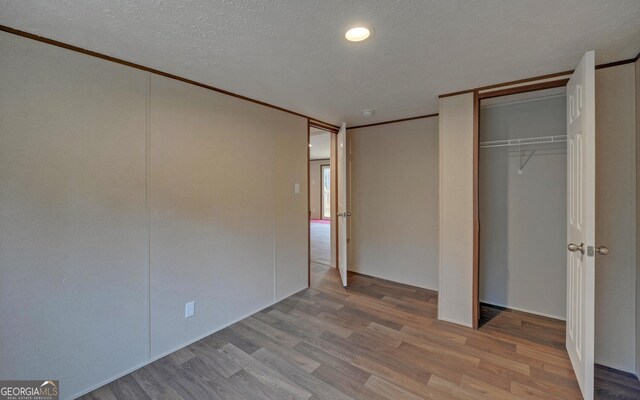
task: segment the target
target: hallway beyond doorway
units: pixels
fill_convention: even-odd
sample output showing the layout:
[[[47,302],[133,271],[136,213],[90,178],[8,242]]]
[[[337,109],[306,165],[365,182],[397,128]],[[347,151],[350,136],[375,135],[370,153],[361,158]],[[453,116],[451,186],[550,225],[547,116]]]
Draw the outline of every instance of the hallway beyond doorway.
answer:
[[[311,251],[310,256],[311,262],[322,264],[330,266],[331,264],[331,256],[330,233],[331,225],[329,220],[322,220],[310,219],[310,233]]]

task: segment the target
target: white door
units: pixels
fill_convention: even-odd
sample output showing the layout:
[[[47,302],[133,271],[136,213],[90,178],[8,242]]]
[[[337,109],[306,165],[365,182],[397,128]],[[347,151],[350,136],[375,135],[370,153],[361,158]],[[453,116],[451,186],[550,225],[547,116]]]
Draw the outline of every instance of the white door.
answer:
[[[338,199],[337,210],[338,238],[338,266],[343,286],[347,288],[347,242],[347,224],[347,219],[350,214],[348,210],[347,176],[347,152],[346,129],[346,124],[342,123],[341,127],[338,133],[337,147],[337,169]]]
[[[568,148],[567,165],[568,187],[567,204],[567,234],[568,238],[566,347],[585,400],[592,400],[594,392],[594,296],[595,268],[594,255],[595,223],[595,68],[594,51],[585,54],[569,81],[567,88],[567,144]]]

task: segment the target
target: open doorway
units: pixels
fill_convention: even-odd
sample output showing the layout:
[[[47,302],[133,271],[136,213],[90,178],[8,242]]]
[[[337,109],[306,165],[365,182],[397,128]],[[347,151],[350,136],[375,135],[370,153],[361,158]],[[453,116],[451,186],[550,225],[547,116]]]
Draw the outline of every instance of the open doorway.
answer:
[[[337,136],[335,131],[322,127],[310,125],[309,132],[309,246],[310,284],[312,272],[324,277],[324,273],[335,274],[337,270],[337,214],[337,159],[336,155],[337,143]]]
[[[556,87],[518,93],[501,93],[495,96],[482,97],[482,93],[476,93],[477,141],[477,206],[480,239],[477,243],[477,292],[479,329],[489,334],[510,332],[524,342],[541,343],[561,357],[568,356],[585,398],[607,398],[599,395],[610,392],[612,380],[626,381],[625,391],[632,392],[628,373],[594,364],[593,350],[597,338],[593,334],[593,326],[598,326],[598,315],[593,313],[594,287],[592,277],[595,257],[608,254],[608,249],[596,242],[592,236],[582,240],[572,239],[571,231],[577,225],[583,229],[590,224],[592,230],[596,208],[589,198],[594,195],[595,143],[586,144],[595,137],[594,123],[584,123],[586,116],[595,117],[593,85],[585,78],[575,84],[574,77],[586,76],[585,69],[579,67],[566,87],[566,78],[553,83]],[[579,349],[577,361],[571,353]]]
[[[566,281],[567,185],[566,87],[562,87],[485,99],[480,100],[478,196],[480,225],[479,270],[480,327],[503,314],[500,310],[508,309],[542,317],[551,326],[548,319],[557,320],[559,328],[555,334],[545,330],[551,341],[555,340],[558,348],[564,349],[564,324],[566,309]]]
[[[310,133],[310,156],[309,173],[310,195],[310,222],[311,253],[310,258],[312,262],[329,266],[335,265],[332,261],[332,242],[331,237],[332,211],[335,207],[331,200],[333,192],[332,188],[331,145],[332,134],[326,131],[315,130]]]
[[[483,99],[479,99],[478,162],[478,210],[480,223],[478,292],[480,304],[478,329],[489,334],[508,332],[526,342],[540,344],[560,355],[565,355],[567,280],[567,247],[567,147],[566,86]]]

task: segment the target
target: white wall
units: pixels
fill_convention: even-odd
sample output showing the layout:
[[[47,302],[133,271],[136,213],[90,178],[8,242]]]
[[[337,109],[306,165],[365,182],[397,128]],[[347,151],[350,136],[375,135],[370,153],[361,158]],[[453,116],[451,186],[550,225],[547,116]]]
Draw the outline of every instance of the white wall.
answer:
[[[439,283],[438,318],[444,320],[472,327],[473,260],[473,168],[473,93],[441,98],[439,116],[439,185],[440,191],[439,212]]]
[[[635,80],[635,71],[633,63],[620,66],[596,70],[596,245],[606,245],[610,250],[609,256],[596,256],[595,345],[595,359],[597,363],[628,372],[635,371],[635,311],[636,217],[636,183],[635,158],[636,154]]]
[[[349,270],[420,287],[437,290],[438,278],[438,118],[426,118],[422,119],[358,129],[348,129],[348,134],[351,156],[351,174],[349,191],[351,212],[350,229]]]
[[[517,147],[481,148],[479,156],[480,257],[479,278],[480,301],[533,313],[564,319],[566,304],[566,149],[566,143],[522,147],[527,156],[532,149],[537,151],[526,163],[522,174],[518,174],[521,161]],[[566,97],[558,96],[481,107],[479,141],[486,141],[560,135],[566,133]]]
[[[194,86],[5,33],[0,33],[0,94],[0,321],[0,379],[29,379],[44,377],[61,380],[61,399],[78,395],[165,353],[212,332],[307,286],[307,120],[299,117]],[[184,303],[195,299],[195,317],[184,319]],[[300,183],[300,194],[294,194],[294,183]]]

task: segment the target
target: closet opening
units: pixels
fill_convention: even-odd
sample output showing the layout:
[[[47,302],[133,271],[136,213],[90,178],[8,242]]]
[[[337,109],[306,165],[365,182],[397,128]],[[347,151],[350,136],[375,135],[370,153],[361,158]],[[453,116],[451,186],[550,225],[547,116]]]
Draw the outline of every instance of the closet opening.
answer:
[[[479,328],[487,330],[520,330],[523,336],[542,340],[560,349],[565,349],[566,279],[567,250],[565,245],[567,234],[567,147],[566,86],[479,100],[478,163],[478,211],[479,229],[478,262]]]

